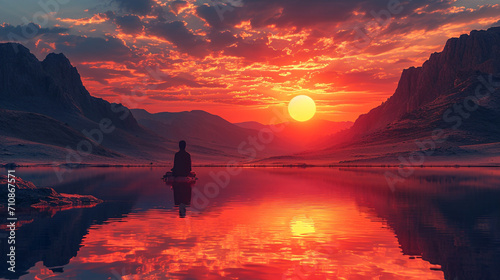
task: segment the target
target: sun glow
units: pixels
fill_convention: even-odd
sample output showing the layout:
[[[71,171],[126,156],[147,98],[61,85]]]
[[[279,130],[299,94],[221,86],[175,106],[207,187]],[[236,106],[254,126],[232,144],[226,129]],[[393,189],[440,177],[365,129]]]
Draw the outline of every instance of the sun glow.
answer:
[[[304,216],[302,217],[294,218],[291,223],[290,225],[291,231],[293,235],[299,235],[315,233],[315,228],[314,221],[310,218]]]
[[[315,115],[316,111],[316,106],[314,100],[308,96],[304,95],[298,95],[291,100],[288,106],[288,111],[291,117],[295,120],[302,122],[306,121],[310,119]]]

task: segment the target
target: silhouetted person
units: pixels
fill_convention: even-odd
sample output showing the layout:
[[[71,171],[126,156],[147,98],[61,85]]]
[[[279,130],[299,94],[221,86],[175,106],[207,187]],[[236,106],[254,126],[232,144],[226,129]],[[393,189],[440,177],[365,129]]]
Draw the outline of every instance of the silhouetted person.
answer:
[[[173,175],[177,177],[182,176],[187,176],[190,174],[191,170],[191,160],[190,155],[189,153],[185,151],[186,146],[186,142],[183,140],[179,142],[179,152],[176,153],[174,159],[174,165],[172,169]]]

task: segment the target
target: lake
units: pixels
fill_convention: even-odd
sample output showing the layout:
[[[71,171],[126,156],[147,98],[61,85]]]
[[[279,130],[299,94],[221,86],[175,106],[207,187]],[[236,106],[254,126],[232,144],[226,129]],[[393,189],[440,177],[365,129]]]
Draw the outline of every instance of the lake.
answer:
[[[478,168],[417,168],[407,177],[393,187],[388,186],[386,172],[398,173],[398,169],[364,168],[247,168],[236,170],[203,167],[195,169],[199,179],[193,187],[183,184],[168,186],[160,180],[167,168],[86,168],[70,170],[59,180],[52,168],[17,168],[16,175],[41,187],[52,187],[60,193],[90,194],[105,201],[95,207],[38,213],[19,213],[22,225],[16,230],[16,277],[23,279],[450,279],[498,279],[500,272],[500,169]],[[5,268],[6,234],[4,230],[1,245],[2,277],[13,277]]]

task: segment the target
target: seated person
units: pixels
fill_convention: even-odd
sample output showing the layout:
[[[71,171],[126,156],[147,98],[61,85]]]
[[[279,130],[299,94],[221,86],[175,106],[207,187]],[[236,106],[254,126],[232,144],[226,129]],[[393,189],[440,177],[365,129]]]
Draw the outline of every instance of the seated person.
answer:
[[[173,176],[177,177],[181,177],[187,176],[190,174],[191,170],[191,160],[190,155],[189,153],[185,151],[186,145],[186,141],[183,140],[179,142],[179,148],[180,150],[175,154],[174,161],[174,165],[172,169],[170,170],[173,172]]]

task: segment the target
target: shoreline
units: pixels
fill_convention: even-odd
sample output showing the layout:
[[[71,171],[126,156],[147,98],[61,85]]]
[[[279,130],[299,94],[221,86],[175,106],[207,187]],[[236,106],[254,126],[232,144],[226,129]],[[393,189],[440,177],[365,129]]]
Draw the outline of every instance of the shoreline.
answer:
[[[489,165],[483,164],[439,164],[417,165],[387,164],[312,164],[298,163],[296,164],[238,164],[234,165],[222,164],[195,164],[191,167],[204,168],[240,167],[243,168],[320,168],[411,168],[490,168],[500,168],[500,164],[493,164]],[[0,167],[5,169],[22,168],[28,168],[47,167],[72,169],[85,168],[93,168],[97,167],[102,168],[143,168],[148,167],[150,168],[157,167],[167,168],[173,166],[170,164],[98,164],[69,164],[55,165],[48,163],[18,164],[10,164],[0,164]]]

